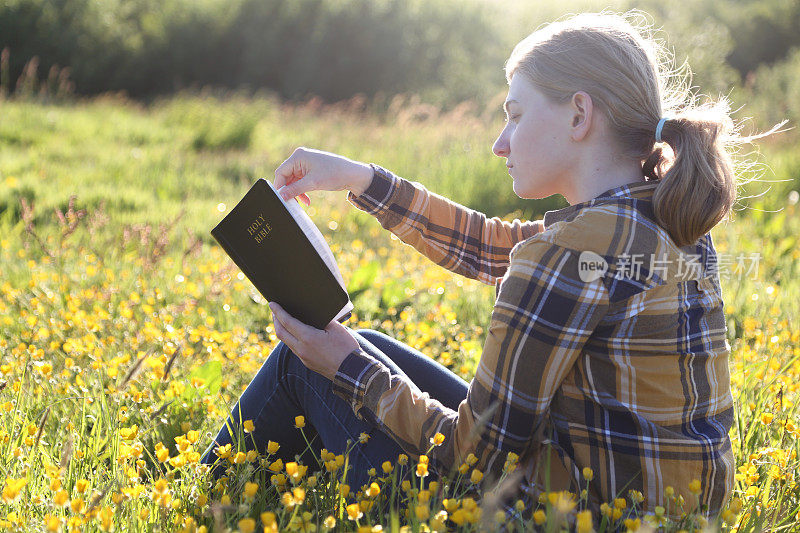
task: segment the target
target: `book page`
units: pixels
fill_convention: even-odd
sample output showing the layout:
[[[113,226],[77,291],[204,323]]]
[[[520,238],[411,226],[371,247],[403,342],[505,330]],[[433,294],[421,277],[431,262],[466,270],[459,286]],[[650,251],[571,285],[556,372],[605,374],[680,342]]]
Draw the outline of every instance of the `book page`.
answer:
[[[299,204],[295,198],[286,201],[278,195],[272,183],[267,180],[270,186],[295,220],[341,286],[347,294],[346,287],[334,256],[324,237],[315,224]],[[336,320],[351,311],[354,307],[351,301],[348,302],[337,315],[334,320]]]

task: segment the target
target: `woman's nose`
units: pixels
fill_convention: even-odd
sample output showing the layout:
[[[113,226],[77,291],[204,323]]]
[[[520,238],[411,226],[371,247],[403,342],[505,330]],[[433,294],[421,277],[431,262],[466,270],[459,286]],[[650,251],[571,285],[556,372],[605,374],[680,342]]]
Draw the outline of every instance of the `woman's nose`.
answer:
[[[505,128],[495,142],[493,146],[492,150],[494,154],[500,157],[508,157],[510,149],[506,134],[506,130]]]

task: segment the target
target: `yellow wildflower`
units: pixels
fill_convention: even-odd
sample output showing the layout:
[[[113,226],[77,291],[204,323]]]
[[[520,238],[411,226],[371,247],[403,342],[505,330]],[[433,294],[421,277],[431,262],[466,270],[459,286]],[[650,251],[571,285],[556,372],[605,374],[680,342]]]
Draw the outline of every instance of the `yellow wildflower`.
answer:
[[[61,527],[61,523],[60,518],[49,514],[46,515],[44,520],[46,531],[53,533],[60,531]]]
[[[230,459],[232,463],[237,464],[243,464],[247,461],[247,457],[245,453],[243,452],[238,452]]]
[[[2,492],[3,501],[10,502],[16,499],[19,495],[21,491],[27,484],[27,478],[21,478],[17,479],[8,477],[6,483]]]
[[[238,528],[241,533],[251,533],[255,531],[255,527],[256,523],[254,519],[250,518],[244,518],[246,519],[239,520],[237,524]]]
[[[468,513],[464,508],[458,509],[450,515],[450,519],[457,525],[460,526],[468,521]]]
[[[53,503],[58,506],[64,506],[68,502],[69,496],[68,492],[65,490],[61,490],[55,494],[53,498]]]
[[[72,509],[73,513],[80,513],[84,506],[84,500],[81,498],[76,498],[72,500],[70,504],[70,508]]]
[[[273,512],[263,512],[260,516],[262,523],[266,527],[270,527],[276,524],[276,514]]]
[[[227,444],[223,446],[218,446],[215,450],[216,455],[221,459],[225,459],[229,457],[231,453],[231,444]]]
[[[732,498],[729,504],[729,509],[734,513],[738,515],[741,512],[743,504],[741,499],[737,497],[733,497],[735,498]]]
[[[450,499],[443,499],[442,504],[448,513],[452,513],[459,507],[460,503],[458,500],[452,498]]]
[[[641,521],[639,518],[633,519],[624,519],[623,523],[626,529],[630,530],[631,531],[637,531],[641,526]]]
[[[591,533],[593,530],[593,525],[592,514],[590,510],[585,510],[577,513],[576,518],[576,533]]]
[[[414,510],[416,518],[421,521],[427,520],[430,514],[429,507],[425,504],[420,504],[415,506]]]
[[[479,469],[474,469],[470,475],[470,479],[471,483],[476,484],[480,483],[483,477],[483,473],[478,470]]]
[[[285,465],[287,475],[294,483],[299,482],[305,475],[307,471],[307,466],[300,464],[296,462],[290,462]]]
[[[168,448],[167,448],[162,445],[159,449],[157,446],[156,452],[156,456],[159,461],[163,463],[163,462],[167,461],[170,457]]]
[[[378,484],[374,482],[372,482],[366,490],[365,493],[366,497],[370,498],[374,498],[378,496],[380,493],[380,488]]]
[[[257,492],[259,487],[258,483],[246,482],[244,488],[243,493],[246,499],[253,499]]]
[[[127,428],[120,428],[119,433],[123,440],[131,440],[135,439],[138,435],[138,429],[139,431],[138,425],[135,424]]]
[[[354,521],[360,519],[363,515],[359,503],[354,503],[346,506],[346,511],[349,519]]]

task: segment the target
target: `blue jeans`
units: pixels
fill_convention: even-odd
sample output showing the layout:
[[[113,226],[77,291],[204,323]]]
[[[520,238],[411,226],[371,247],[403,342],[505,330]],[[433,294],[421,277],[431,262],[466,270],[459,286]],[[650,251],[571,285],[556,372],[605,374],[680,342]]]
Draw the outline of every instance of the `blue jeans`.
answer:
[[[314,459],[322,448],[339,455],[346,452],[348,439],[355,444],[349,454],[350,469],[347,473],[347,483],[356,489],[369,479],[367,472],[372,467],[379,472],[384,461],[395,463],[402,449],[390,436],[367,422],[357,418],[349,404],[333,393],[331,381],[306,367],[284,342],[279,342],[233,408],[226,422],[236,431],[239,421],[252,420],[256,429],[245,438],[245,450],[255,449],[264,454],[269,440],[279,443],[280,447],[276,455],[285,461],[294,461],[297,455],[312,471],[316,468]],[[366,328],[353,332],[363,350],[384,364],[392,374],[404,376],[418,388],[451,409],[456,410],[467,394],[468,383],[442,365],[416,350],[382,333]],[[215,439],[204,453],[201,462],[211,465],[217,459],[214,448],[233,442],[227,426],[223,425]],[[300,431],[295,428],[295,416],[305,415],[306,425],[303,431],[311,446],[309,447]],[[221,476],[224,469],[222,460],[211,470],[215,477]],[[362,432],[371,435],[366,444],[357,443]]]

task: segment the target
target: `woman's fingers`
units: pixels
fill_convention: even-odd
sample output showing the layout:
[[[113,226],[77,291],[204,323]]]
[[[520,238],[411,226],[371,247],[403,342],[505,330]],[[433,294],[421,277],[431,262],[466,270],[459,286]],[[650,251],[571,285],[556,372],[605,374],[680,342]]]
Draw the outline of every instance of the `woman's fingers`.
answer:
[[[303,202],[306,206],[310,206],[311,200],[309,196],[304,193],[296,194],[292,194],[291,191],[287,193],[287,186],[283,186],[282,188],[276,188],[278,191],[278,193],[284,201],[288,201],[292,198],[296,198]]]
[[[311,157],[305,148],[301,147],[293,152],[291,156],[282,163],[275,171],[275,179],[273,184],[276,190],[280,191],[281,197],[285,200],[298,197],[308,206],[311,202],[310,199],[305,193],[315,189],[315,180],[310,176],[312,163],[310,161]]]
[[[301,178],[289,177],[288,178],[284,175],[279,175],[277,170],[276,173],[276,177],[273,185],[276,190],[280,192],[281,196],[284,200],[288,200],[289,198],[296,197],[307,206],[311,205],[311,201],[309,196],[303,192],[298,194],[286,195],[282,194],[286,191],[289,184],[297,182]]]
[[[278,189],[299,179],[304,175],[302,166],[299,161],[300,155],[298,150],[296,150],[290,157],[283,161],[275,171],[275,179],[273,184],[276,189]]]
[[[273,320],[276,336],[282,341],[296,354],[298,350],[299,343],[298,339],[291,334],[281,322],[279,318],[273,312]]]
[[[305,341],[310,340],[310,336],[314,335],[319,330],[301,322],[290,315],[276,302],[270,302],[269,305],[274,317],[277,317],[284,329],[294,338],[301,343]]]
[[[306,177],[286,185],[278,189],[279,193],[284,200],[288,200],[299,196],[310,202],[310,198],[304,193],[315,189],[315,183],[312,177],[306,175]]]

